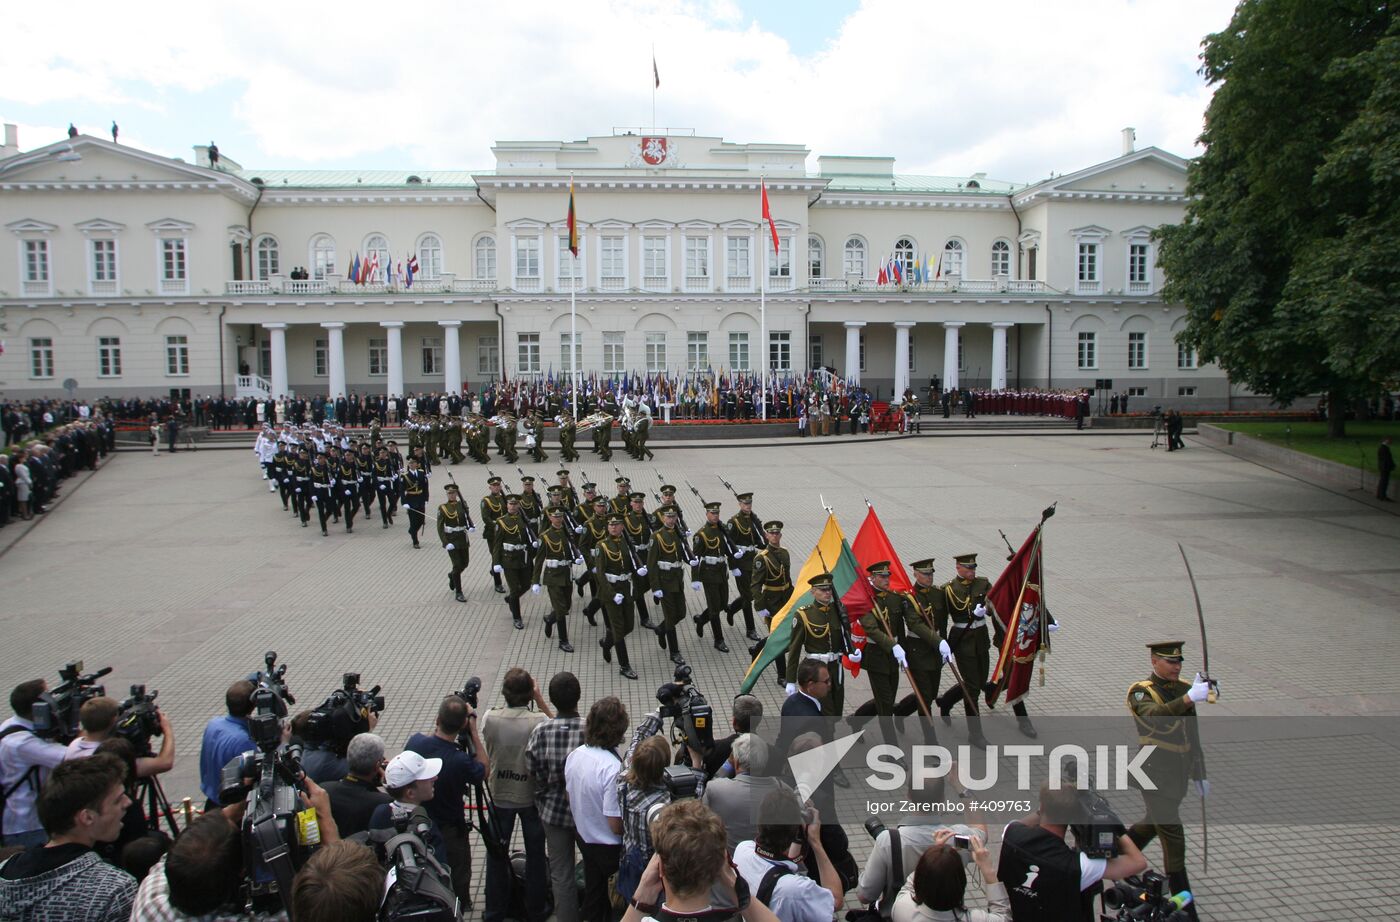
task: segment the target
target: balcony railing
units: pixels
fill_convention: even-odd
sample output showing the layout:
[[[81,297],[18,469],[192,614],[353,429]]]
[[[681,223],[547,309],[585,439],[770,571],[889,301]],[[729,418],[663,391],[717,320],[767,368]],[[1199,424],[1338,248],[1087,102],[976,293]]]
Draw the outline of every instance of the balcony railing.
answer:
[[[539,277],[515,277],[513,286],[516,291],[537,291],[541,290],[541,281]]]
[[[111,296],[119,294],[119,290],[117,281],[113,279],[106,279],[102,280],[89,280],[89,291],[92,296]]]
[[[706,275],[693,276],[687,275],[685,281],[685,288],[687,292],[705,292],[711,290],[711,282],[710,277]]]
[[[776,276],[770,275],[767,284],[767,291],[780,292],[791,291],[794,286],[794,279],[790,276]]]
[[[326,279],[305,279],[303,280],[284,280],[283,285],[283,293],[296,295],[327,294],[331,292],[331,282]]]
[[[605,291],[621,291],[627,289],[627,281],[625,276],[613,276],[605,275],[600,278],[599,289]]]
[[[1103,289],[1102,282],[1097,280],[1081,280],[1077,281],[1075,290],[1077,294],[1094,295],[1102,294]]]
[[[841,292],[850,290],[850,282],[842,278],[811,278],[809,281],[809,290],[820,292]]]
[[[453,279],[450,290],[454,293],[471,293],[492,292],[497,288],[497,282],[495,278],[465,279]]]
[[[557,290],[563,292],[584,290],[584,281],[582,277],[576,277],[564,276],[557,279]]]
[[[643,277],[643,286],[645,290],[656,292],[663,292],[668,290],[669,286],[669,280],[667,275],[649,275]]]
[[[1042,293],[1048,290],[1046,283],[1040,280],[1015,280],[1013,279],[1006,282],[1006,292],[1011,293]]]
[[[189,284],[187,279],[175,279],[163,278],[158,280],[158,290],[160,295],[181,295],[188,294],[189,288]]]
[[[1144,295],[1152,293],[1152,286],[1151,282],[1141,281],[1130,281],[1128,287],[1128,293],[1134,295]]]
[[[730,275],[726,277],[726,290],[733,292],[741,292],[753,290],[753,279],[751,275]]]
[[[232,295],[259,295],[272,294],[274,290],[272,282],[268,280],[230,280],[225,282],[225,293]]]

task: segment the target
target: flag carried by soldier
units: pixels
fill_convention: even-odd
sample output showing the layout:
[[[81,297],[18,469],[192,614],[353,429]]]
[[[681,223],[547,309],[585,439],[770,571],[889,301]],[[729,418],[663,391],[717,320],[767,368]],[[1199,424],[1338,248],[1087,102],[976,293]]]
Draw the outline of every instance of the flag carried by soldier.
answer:
[[[1045,657],[1050,651],[1050,634],[1053,621],[1046,607],[1043,577],[1043,525],[1053,511],[1051,507],[1013,556],[987,595],[986,604],[992,610],[1000,653],[990,680],[996,691],[989,693],[989,700],[994,700],[998,694],[1004,694],[1007,704],[1016,704],[1028,695],[1036,658],[1042,662],[1042,681]]]

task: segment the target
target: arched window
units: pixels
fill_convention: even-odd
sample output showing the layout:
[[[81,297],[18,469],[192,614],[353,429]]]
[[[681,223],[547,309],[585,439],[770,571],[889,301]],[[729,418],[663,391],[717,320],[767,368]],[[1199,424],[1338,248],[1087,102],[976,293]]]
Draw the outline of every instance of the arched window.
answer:
[[[311,242],[310,260],[312,273],[312,278],[319,280],[325,279],[336,272],[336,257],[334,240],[330,235],[322,234],[313,238]]]
[[[847,240],[844,246],[843,261],[843,272],[846,277],[865,278],[867,269],[866,246],[863,239],[856,237],[852,237]]]
[[[945,245],[942,264],[942,269],[944,276],[952,275],[963,276],[965,249],[961,241],[952,238]]]
[[[1003,240],[998,240],[993,243],[991,254],[991,266],[993,278],[1010,276],[1010,264],[1011,253],[1009,243]]]
[[[822,278],[824,274],[824,246],[822,240],[816,236],[809,236],[808,245],[808,259],[809,263],[808,280]]]
[[[279,245],[275,238],[268,236],[264,236],[257,241],[256,248],[256,280],[269,280],[272,276],[281,274]]]
[[[497,252],[494,237],[488,235],[480,238],[475,245],[474,274],[475,279],[495,279],[497,274]]]
[[[392,265],[392,261],[387,240],[382,234],[372,234],[365,239],[362,259],[368,259],[373,265],[376,257],[381,274],[380,279],[371,279],[370,282],[383,280],[382,274],[384,269]]]
[[[916,258],[917,249],[913,241],[908,238],[901,238],[895,243],[894,258],[899,265],[904,275],[907,279],[913,268]]]
[[[442,270],[442,246],[440,238],[434,234],[426,234],[418,242],[417,255],[419,264],[418,271],[422,278],[432,280],[440,277]]]

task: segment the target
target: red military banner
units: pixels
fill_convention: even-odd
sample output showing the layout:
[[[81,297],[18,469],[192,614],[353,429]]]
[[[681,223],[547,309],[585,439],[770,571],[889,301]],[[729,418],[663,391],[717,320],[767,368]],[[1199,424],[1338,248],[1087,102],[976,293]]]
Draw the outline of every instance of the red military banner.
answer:
[[[1007,704],[1014,704],[1028,695],[1037,655],[1042,659],[1049,650],[1049,642],[1042,573],[1043,547],[1043,520],[1034,529],[1010,561],[988,594],[986,603],[992,614],[996,639],[1000,652],[990,680],[995,689],[991,696],[992,700],[1003,693]]]

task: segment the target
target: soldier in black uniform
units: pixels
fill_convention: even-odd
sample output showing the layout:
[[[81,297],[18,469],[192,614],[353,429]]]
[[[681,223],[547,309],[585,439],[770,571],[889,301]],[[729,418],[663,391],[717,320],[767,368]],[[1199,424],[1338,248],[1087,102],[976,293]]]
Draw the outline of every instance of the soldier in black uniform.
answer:
[[[547,588],[552,609],[544,621],[546,638],[551,636],[556,625],[559,633],[558,647],[562,652],[571,653],[575,650],[569,641],[567,621],[572,599],[570,571],[573,565],[585,562],[574,546],[573,535],[564,523],[564,508],[553,504],[548,510],[549,525],[539,532],[540,549],[536,556],[531,591],[539,594],[542,585]]]
[[[309,450],[304,446],[298,450],[298,457],[292,464],[293,498],[294,507],[303,527],[308,527],[311,506],[313,505],[311,476],[312,466]]]
[[[694,617],[697,635],[703,639],[705,623],[711,624],[714,649],[726,654],[730,651],[723,638],[720,613],[727,610],[729,600],[728,589],[731,576],[742,576],[733,557],[728,536],[720,521],[721,502],[706,502],[705,507],[706,523],[693,534],[692,557],[699,562],[692,569],[692,577],[703,587],[707,607]]]
[[[760,523],[753,513],[752,505],[753,493],[747,492],[735,495],[740,509],[725,525],[735,557],[736,567],[741,573],[735,577],[736,594],[734,599],[726,608],[728,625],[734,626],[734,614],[742,609],[746,628],[745,636],[750,641],[757,642],[760,638],[755,629],[752,584],[753,567],[755,556],[765,543],[762,537]]]
[[[1185,650],[1182,640],[1146,644],[1151,653],[1152,676],[1129,687],[1126,703],[1137,724],[1140,745],[1156,747],[1143,763],[1142,771],[1157,786],[1155,791],[1142,790],[1146,817],[1131,827],[1127,834],[1140,849],[1156,838],[1161,838],[1165,869],[1172,893],[1191,889],[1186,870],[1184,833],[1179,814],[1180,804],[1186,793],[1188,779],[1203,799],[1210,792],[1196,721],[1196,705],[1209,699],[1214,685],[1198,673],[1191,684],[1179,680]],[[1189,913],[1195,917],[1194,902]]]
[[[327,524],[334,510],[335,500],[333,493],[335,474],[329,464],[325,455],[318,455],[310,468],[310,475],[313,501],[317,510],[319,523],[324,537],[328,534]]]
[[[404,475],[404,504],[407,511],[410,537],[414,548],[422,548],[417,538],[425,522],[425,507],[429,491],[428,474],[419,468],[417,459],[409,457],[408,468]]]
[[[450,482],[446,488],[447,497],[445,502],[438,507],[437,518],[437,529],[441,544],[448,553],[451,565],[448,587],[454,590],[456,602],[466,602],[462,586],[461,575],[468,564],[468,533],[475,530],[467,506],[461,499],[459,487],[455,482]]]
[[[519,600],[530,584],[531,574],[528,565],[528,554],[530,547],[528,524],[520,513],[518,496],[511,494],[505,497],[506,513],[496,520],[491,544],[493,572],[504,577],[509,590],[506,594],[506,602],[513,620],[513,626],[518,630],[524,627]]]
[[[506,512],[505,497],[501,478],[497,476],[490,476],[487,481],[489,493],[480,501],[480,511],[482,520],[483,536],[489,548],[495,545],[495,524]],[[505,592],[500,572],[492,568],[492,577],[495,591],[499,593]]]
[[[645,560],[648,556],[654,530],[651,515],[644,509],[645,493],[636,490],[629,497],[630,508],[623,516],[624,534],[637,560]],[[653,629],[647,604],[648,589],[644,573],[635,577],[631,597],[642,627],[648,629]]]
[[[353,521],[359,505],[358,495],[359,479],[359,471],[356,454],[348,450],[343,453],[337,473],[337,484],[336,488],[337,500],[340,510],[345,519],[347,533],[353,533]]]
[[[969,743],[983,749],[988,744],[983,734],[975,701],[976,692],[986,684],[990,670],[987,595],[991,588],[989,581],[977,576],[977,554],[965,554],[955,557],[957,576],[944,585],[933,609],[936,621],[944,617],[948,625],[946,638],[954,654],[958,669],[975,699],[969,702],[960,686],[954,685],[938,699],[940,713],[946,720],[957,702],[962,699],[969,726]]]
[[[373,475],[378,496],[378,503],[383,528],[388,529],[392,523],[391,509],[394,502],[393,497],[397,489],[397,474],[387,448],[379,448],[378,456],[373,465]]]
[[[605,635],[599,642],[605,661],[610,663],[615,648],[619,662],[619,674],[626,679],[637,680],[637,675],[630,664],[626,638],[633,630],[633,612],[632,601],[629,597],[636,575],[645,576],[648,571],[639,562],[623,534],[623,516],[608,516],[605,534],[592,550],[592,569],[602,587],[602,606],[605,617]]]

